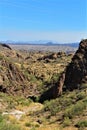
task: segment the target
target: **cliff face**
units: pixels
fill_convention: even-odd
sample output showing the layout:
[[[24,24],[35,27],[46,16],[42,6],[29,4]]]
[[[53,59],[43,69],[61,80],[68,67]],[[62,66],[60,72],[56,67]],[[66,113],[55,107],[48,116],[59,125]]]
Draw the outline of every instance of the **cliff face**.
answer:
[[[82,40],[79,45],[79,47],[72,59],[71,63],[67,66],[65,74],[65,81],[64,83],[67,89],[70,90],[76,89],[79,88],[82,83],[87,83],[87,38],[86,40]]]

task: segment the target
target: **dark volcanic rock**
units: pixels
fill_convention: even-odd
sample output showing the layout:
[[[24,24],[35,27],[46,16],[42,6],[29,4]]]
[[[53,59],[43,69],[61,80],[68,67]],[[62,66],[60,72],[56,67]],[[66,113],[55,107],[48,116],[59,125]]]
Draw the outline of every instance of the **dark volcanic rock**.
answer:
[[[73,57],[71,62],[66,69],[65,77],[65,81],[64,83],[67,89],[70,90],[76,89],[80,87],[79,86],[83,83],[87,83],[87,39],[85,40],[83,40],[81,41],[78,49]]]

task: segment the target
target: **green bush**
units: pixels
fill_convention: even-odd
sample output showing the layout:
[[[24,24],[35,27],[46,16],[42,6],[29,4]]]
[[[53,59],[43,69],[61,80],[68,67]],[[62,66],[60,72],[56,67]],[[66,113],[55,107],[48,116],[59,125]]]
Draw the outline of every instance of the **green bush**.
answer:
[[[53,100],[49,101],[45,101],[44,105],[45,103],[45,106],[44,110],[46,111],[49,111],[53,117],[53,115],[57,115],[55,114],[60,111],[60,107],[56,102],[56,100]]]
[[[23,106],[29,106],[31,104],[32,100],[30,98],[26,99],[23,97],[21,97],[15,100],[19,103],[17,104],[21,104]]]
[[[4,118],[3,117],[0,113],[0,122],[2,122]]]
[[[83,127],[87,127],[87,120],[81,120],[83,121],[79,121],[76,125],[78,128]]]
[[[85,83],[81,85],[82,90],[83,89],[87,88],[87,83]]]
[[[20,126],[8,123],[4,122],[0,122],[0,130],[23,130]]]
[[[3,58],[3,55],[0,54],[0,60],[4,59]]]
[[[73,100],[69,97],[67,98],[68,97],[64,97],[60,98],[59,102],[62,107],[62,109],[64,109],[70,105],[72,105]]]
[[[54,74],[51,78],[52,81],[50,81],[54,83],[57,82],[59,78],[59,74]]]
[[[71,124],[71,122],[69,118],[67,117],[65,117],[63,123],[63,127],[70,126]]]
[[[8,120],[8,116],[2,116],[0,113],[0,130],[23,130],[20,126],[15,124],[11,124]]]
[[[77,97],[78,100],[84,99],[86,97],[86,93],[84,92],[82,92],[78,94]]]
[[[73,118],[73,117],[78,115],[81,114],[82,114],[82,113],[86,108],[86,104],[81,101],[77,102],[77,104],[73,105],[66,109],[65,114],[64,112],[64,117],[66,117]]]
[[[36,130],[36,128],[34,127],[29,130]]]
[[[31,127],[33,125],[31,123],[27,122],[25,124],[26,127]]]

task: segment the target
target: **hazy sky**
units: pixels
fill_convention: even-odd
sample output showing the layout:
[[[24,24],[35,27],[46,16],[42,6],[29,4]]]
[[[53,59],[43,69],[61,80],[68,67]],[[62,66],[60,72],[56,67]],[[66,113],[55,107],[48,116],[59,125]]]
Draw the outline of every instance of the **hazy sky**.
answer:
[[[0,0],[0,40],[8,40],[25,41],[44,40],[51,40],[61,42],[77,42],[84,38],[87,38],[87,0]]]

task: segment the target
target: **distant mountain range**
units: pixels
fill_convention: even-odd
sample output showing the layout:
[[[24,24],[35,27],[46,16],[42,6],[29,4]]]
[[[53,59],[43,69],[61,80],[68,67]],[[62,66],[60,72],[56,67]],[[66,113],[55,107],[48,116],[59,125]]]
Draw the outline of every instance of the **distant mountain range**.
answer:
[[[64,44],[58,43],[53,43],[49,42],[45,44],[50,45],[55,45],[64,46],[77,47],[79,46],[79,43],[62,43]]]
[[[50,41],[45,40],[33,41],[25,41],[27,42],[19,41],[12,41],[8,40],[6,41],[1,41],[0,43],[10,44],[17,45],[41,45],[54,46],[64,46],[77,47],[79,46],[79,43],[61,43]]]

